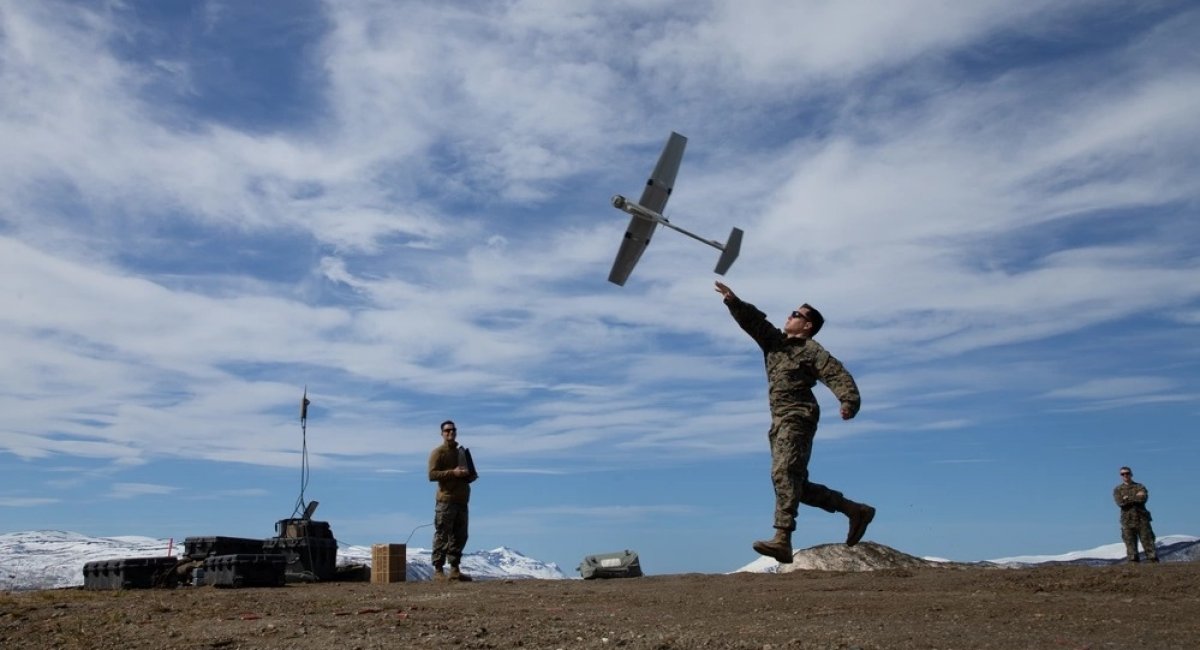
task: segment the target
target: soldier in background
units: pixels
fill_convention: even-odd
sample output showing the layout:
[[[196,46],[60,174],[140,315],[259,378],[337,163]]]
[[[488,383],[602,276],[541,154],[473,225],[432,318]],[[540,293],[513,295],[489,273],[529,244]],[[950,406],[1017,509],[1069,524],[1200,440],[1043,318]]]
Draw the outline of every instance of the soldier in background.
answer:
[[[1138,545],[1139,537],[1148,562],[1158,562],[1155,544],[1155,537],[1151,524],[1152,516],[1145,506],[1148,499],[1148,491],[1145,486],[1132,480],[1132,470],[1128,467],[1121,467],[1119,471],[1122,482],[1114,488],[1113,495],[1114,501],[1121,511],[1120,517],[1121,535],[1126,548],[1126,562],[1139,562]]]
[[[434,581],[447,580],[443,567],[448,562],[451,567],[448,579],[458,581],[471,581],[470,577],[460,571],[461,556],[468,538],[468,506],[470,495],[470,484],[477,478],[470,470],[463,450],[457,445],[455,424],[451,419],[440,424],[443,443],[432,451],[428,463],[428,480],[437,482],[435,514],[435,529],[431,559],[434,570]]]
[[[718,281],[715,286],[739,326],[757,342],[765,357],[772,425],[768,437],[771,449],[771,475],[776,498],[773,539],[753,542],[754,551],[785,564],[793,562],[791,539],[799,504],[845,514],[850,519],[846,544],[851,547],[860,541],[875,514],[874,507],[848,500],[839,492],[808,480],[808,465],[820,413],[817,401],[811,389],[819,381],[825,384],[840,401],[840,415],[848,421],[859,412],[861,400],[855,381],[839,361],[812,339],[825,321],[816,309],[805,303],[790,314],[782,331],[770,323],[761,311],[738,298],[729,287]]]

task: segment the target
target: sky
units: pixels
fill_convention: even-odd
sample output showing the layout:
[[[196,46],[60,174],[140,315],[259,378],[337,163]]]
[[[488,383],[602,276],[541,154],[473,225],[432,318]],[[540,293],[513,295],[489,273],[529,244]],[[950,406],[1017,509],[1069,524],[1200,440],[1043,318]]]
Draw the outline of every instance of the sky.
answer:
[[[53,528],[97,535],[265,537],[310,499],[342,544],[431,543],[434,492],[425,470],[443,419],[453,419],[481,474],[472,491],[469,551],[507,546],[572,572],[584,555],[634,549],[647,573],[729,572],[755,559],[750,543],[773,534],[765,371],[760,350],[734,323],[712,284],[719,278],[779,325],[805,301],[827,317],[818,340],[854,374],[864,399],[858,418],[841,421],[831,392],[815,388],[824,410],[810,465],[811,478],[879,509],[865,538],[916,555],[966,560],[1061,552],[1118,541],[1118,512],[1110,497],[1123,464],[1148,488],[1157,533],[1199,535],[1200,293],[1200,8],[1191,3],[1066,0],[895,1],[502,0],[495,2],[343,0],[0,2],[0,533]],[[741,256],[724,278],[712,274],[718,251],[661,228],[624,288],[606,281],[629,216],[611,207],[611,195],[637,196],[672,130],[689,139],[666,217],[705,238],[723,239],[734,225],[746,231]],[[798,548],[844,540],[846,517],[802,507],[793,543]],[[311,404],[302,427],[298,403],[306,390]]]

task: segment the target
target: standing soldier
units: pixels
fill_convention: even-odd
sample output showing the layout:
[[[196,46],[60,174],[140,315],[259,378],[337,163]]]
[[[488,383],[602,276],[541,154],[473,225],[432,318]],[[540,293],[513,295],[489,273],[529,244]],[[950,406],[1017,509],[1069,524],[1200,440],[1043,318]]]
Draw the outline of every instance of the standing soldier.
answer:
[[[434,580],[445,580],[444,564],[448,562],[451,567],[448,579],[458,581],[471,581],[470,577],[460,571],[461,556],[468,538],[468,504],[470,496],[470,484],[477,476],[470,471],[466,451],[458,446],[456,439],[457,430],[454,421],[448,420],[441,424],[441,435],[444,442],[432,451],[428,463],[428,479],[438,483],[435,500],[435,529],[431,559],[434,570]]]
[[[1139,537],[1148,562],[1158,563],[1155,545],[1155,536],[1151,525],[1152,517],[1145,505],[1148,499],[1148,489],[1143,485],[1133,481],[1131,468],[1122,466],[1119,471],[1122,482],[1114,488],[1113,495],[1114,501],[1121,511],[1120,517],[1121,535],[1126,548],[1126,562],[1139,563],[1138,546]]]
[[[771,476],[776,498],[773,539],[753,542],[754,551],[785,564],[793,562],[791,539],[799,504],[845,514],[850,519],[846,544],[851,547],[860,541],[875,514],[873,507],[846,499],[842,493],[808,480],[808,464],[820,414],[819,406],[811,388],[819,381],[825,384],[840,401],[840,413],[843,419],[852,419],[859,411],[861,400],[855,381],[839,361],[812,339],[825,321],[816,309],[805,303],[791,313],[782,331],[770,323],[761,311],[738,298],[729,287],[718,281],[715,286],[739,326],[751,336],[763,351],[766,367],[772,425],[768,437],[771,450]]]

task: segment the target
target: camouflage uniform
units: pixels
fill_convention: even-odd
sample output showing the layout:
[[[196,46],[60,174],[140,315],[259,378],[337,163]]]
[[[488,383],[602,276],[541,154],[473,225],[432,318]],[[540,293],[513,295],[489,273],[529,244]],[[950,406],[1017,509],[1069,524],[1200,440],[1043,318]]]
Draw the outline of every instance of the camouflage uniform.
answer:
[[[1148,491],[1143,484],[1131,481],[1127,483],[1122,483],[1114,488],[1113,495],[1114,501],[1121,510],[1120,518],[1121,536],[1126,548],[1126,560],[1133,562],[1138,562],[1138,541],[1139,537],[1146,556],[1149,561],[1156,562],[1155,536],[1151,526],[1152,516],[1145,506],[1148,499]]]
[[[764,353],[772,421],[769,437],[772,460],[771,475],[776,497],[775,529],[794,531],[799,503],[831,512],[848,512],[848,506],[854,504],[839,492],[808,480],[808,465],[820,414],[819,405],[811,389],[819,380],[827,386],[852,415],[857,414],[861,400],[855,381],[839,361],[812,339],[787,336],[768,321],[765,315],[754,306],[732,296],[724,301],[740,327],[756,341]]]
[[[468,504],[470,496],[470,483],[475,478],[454,476],[452,472],[463,463],[460,448],[456,443],[445,443],[432,450],[428,463],[429,481],[437,481],[433,546],[431,560],[434,567],[439,569],[447,562],[453,567],[458,567],[468,538]]]

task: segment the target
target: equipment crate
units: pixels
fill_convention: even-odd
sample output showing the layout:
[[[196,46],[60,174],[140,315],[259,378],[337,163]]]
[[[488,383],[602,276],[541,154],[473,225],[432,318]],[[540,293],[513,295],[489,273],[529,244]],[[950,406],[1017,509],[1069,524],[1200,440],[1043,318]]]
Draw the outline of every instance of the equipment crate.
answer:
[[[290,518],[277,521],[276,526],[276,537],[283,538],[315,538],[334,539],[329,522],[298,518]]]
[[[178,561],[176,557],[148,557],[104,560],[88,562],[83,567],[85,589],[96,590],[138,589],[169,585]]]
[[[186,537],[184,545],[185,550],[184,555],[191,559],[202,560],[211,556],[242,554],[263,554],[264,540],[260,538],[256,539],[247,538],[216,536],[208,536],[206,537]]]
[[[373,544],[372,549],[371,582],[381,584],[400,582],[406,581],[406,544]]]
[[[285,585],[285,577],[286,559],[281,554],[231,554],[207,557],[204,562],[204,584],[217,587],[281,587]]]
[[[289,582],[308,581],[321,581],[332,580],[336,575],[337,545],[336,539],[308,537],[294,538],[278,537],[264,540],[264,552],[280,554],[285,558],[286,564],[285,576]]]

